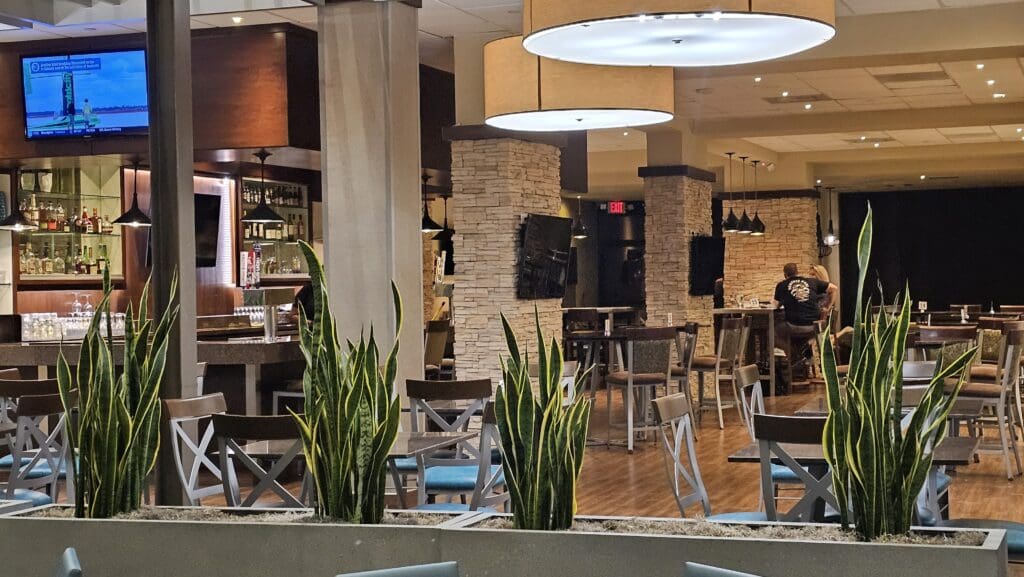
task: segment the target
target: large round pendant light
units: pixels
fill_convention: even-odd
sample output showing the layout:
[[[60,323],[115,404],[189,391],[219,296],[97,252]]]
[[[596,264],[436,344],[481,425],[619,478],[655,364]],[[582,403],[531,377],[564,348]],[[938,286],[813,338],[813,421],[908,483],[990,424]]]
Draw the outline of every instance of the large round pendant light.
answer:
[[[511,37],[489,42],[484,49],[484,92],[486,124],[502,129],[541,132],[615,128],[655,124],[672,120],[674,113],[674,72],[668,68],[635,68],[581,65],[541,58],[524,51],[521,37]]]
[[[710,66],[739,64],[769,60],[804,51],[830,40],[835,34],[835,0],[524,0],[524,46],[529,52],[545,57],[581,63],[628,66]]]

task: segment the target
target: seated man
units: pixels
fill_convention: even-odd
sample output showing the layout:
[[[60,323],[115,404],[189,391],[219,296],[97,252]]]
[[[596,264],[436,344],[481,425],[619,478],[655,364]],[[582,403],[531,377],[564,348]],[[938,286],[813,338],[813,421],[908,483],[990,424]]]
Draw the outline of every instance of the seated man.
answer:
[[[797,264],[788,262],[783,269],[785,279],[776,286],[773,302],[774,308],[784,308],[785,322],[780,322],[776,325],[777,341],[786,354],[791,371],[793,366],[803,363],[804,359],[802,354],[796,359],[793,354],[794,349],[801,352],[805,349],[798,345],[805,343],[816,335],[817,330],[815,323],[821,319],[822,311],[830,309],[838,293],[838,287],[834,284],[822,281],[816,278],[799,276]]]

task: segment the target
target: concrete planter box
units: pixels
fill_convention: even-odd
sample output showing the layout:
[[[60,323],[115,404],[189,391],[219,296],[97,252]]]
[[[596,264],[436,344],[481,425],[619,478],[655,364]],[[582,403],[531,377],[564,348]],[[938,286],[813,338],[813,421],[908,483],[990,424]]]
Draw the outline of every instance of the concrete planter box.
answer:
[[[891,576],[896,577],[937,577],[942,576],[1003,577],[1007,575],[1006,537],[1003,530],[986,531],[987,537],[982,546],[970,547],[812,541],[606,533],[517,531],[473,527],[493,515],[483,514],[464,519],[441,532],[441,558],[459,560],[461,574],[473,577],[514,577],[543,575],[562,577],[619,577],[631,575],[678,577],[686,560],[752,573],[764,577],[791,577],[801,575],[827,575],[831,577]],[[954,531],[921,528],[921,532],[948,533]],[[581,519],[602,520],[614,517],[577,517]],[[762,523],[741,523],[750,526]],[[473,555],[472,551],[487,553]]]
[[[341,573],[430,562],[438,558],[438,526],[354,525],[318,523],[276,523],[258,520],[247,511],[241,511],[238,520],[233,522],[140,520],[103,520],[29,517],[35,508],[15,515],[0,517],[0,559],[4,559],[1,574],[22,577],[52,577],[60,553],[67,547],[77,548],[85,574],[98,576],[135,575],[150,577],[195,577],[226,576],[331,577]],[[436,513],[455,520],[459,514]],[[262,510],[271,514],[281,510]]]
[[[677,577],[688,560],[749,572],[765,577],[791,577],[795,575],[933,577],[1007,577],[1006,532],[992,529],[982,546],[972,547],[825,542],[821,541],[649,535],[641,534],[520,531],[474,527],[493,514],[448,515],[450,519],[439,526],[347,525],[312,523],[273,523],[242,515],[233,522],[192,521],[94,520],[28,517],[24,512],[0,517],[0,559],[4,559],[4,575],[49,577],[60,552],[67,546],[77,547],[87,575],[145,575],[149,577],[207,577],[211,575],[248,575],[330,577],[341,573],[449,560],[458,561],[463,577],[621,577],[631,575]],[[955,530],[920,529],[926,532],[950,532]],[[581,517],[597,521],[610,517]]]
[[[0,516],[7,515],[26,510],[32,507],[31,501],[18,501],[0,500]]]

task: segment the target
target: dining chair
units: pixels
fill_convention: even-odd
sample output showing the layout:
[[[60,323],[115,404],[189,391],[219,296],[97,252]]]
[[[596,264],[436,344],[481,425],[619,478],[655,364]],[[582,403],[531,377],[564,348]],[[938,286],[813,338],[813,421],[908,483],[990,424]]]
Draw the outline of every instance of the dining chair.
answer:
[[[21,395],[36,395],[57,394],[59,390],[56,379],[22,379],[19,369],[5,369],[0,371],[0,424],[13,423],[12,414],[16,414],[17,400]],[[0,467],[4,466],[4,461],[0,458]]]
[[[753,415],[760,414],[766,414],[763,392],[758,366],[753,364],[740,367],[736,372],[736,383],[741,395],[740,401],[743,412],[743,419],[752,443],[757,443],[754,427]],[[770,494],[777,503],[780,499],[780,488],[784,485],[790,486],[803,484],[798,475],[787,466],[771,462],[772,490]],[[759,508],[763,506],[766,494],[761,490]]]
[[[579,361],[564,361],[562,370],[560,383],[564,397],[563,405],[568,405],[573,402],[575,395],[575,380],[579,365]],[[535,363],[530,363],[528,367],[528,371],[535,394],[539,394],[539,366]]]
[[[163,401],[163,416],[169,427],[172,450],[179,479],[191,506],[201,506],[201,499],[223,493],[224,489],[221,469],[208,455],[214,436],[214,426],[211,417],[215,414],[223,414],[227,412],[226,402],[222,392],[189,399],[167,399]],[[216,483],[203,486],[202,479],[208,475],[216,479]],[[201,435],[192,432],[204,429]]]
[[[676,382],[678,388],[677,392],[686,394],[692,412],[693,410],[693,398],[690,383],[690,375],[693,368],[693,360],[696,353],[699,325],[693,322],[689,322],[677,329],[676,348],[677,363],[671,367],[671,376]],[[692,415],[695,420],[696,415]]]
[[[414,432],[431,429],[452,432],[468,430],[473,418],[481,414],[493,391],[489,378],[472,380],[426,380],[410,379],[406,381],[406,393],[409,397],[410,425]],[[400,506],[407,506],[403,488],[407,486],[409,476],[418,475],[420,466],[417,458],[391,459],[388,464]],[[478,449],[471,443],[461,443],[454,452],[463,456],[476,456]],[[466,494],[472,492],[477,477],[464,475],[460,481],[460,487],[467,487]],[[442,410],[441,405],[459,405]]]
[[[771,464],[777,461],[791,470],[803,485],[804,494],[785,515],[779,515],[773,498],[764,500],[766,517],[770,521],[799,521],[808,522],[818,520],[815,511],[819,500],[839,511],[839,505],[831,491],[832,476],[827,473],[827,466],[806,467],[797,462],[787,451],[785,445],[806,445],[821,446],[826,419],[817,417],[796,417],[760,414],[753,414],[755,436],[759,445],[762,493],[766,495],[773,493],[774,483]]]
[[[696,504],[701,504],[705,516],[711,515],[710,499],[700,473],[694,442],[692,410],[687,395],[679,393],[653,400],[654,411],[660,430],[663,448],[663,454],[670,485],[681,515],[686,518],[686,509]]]
[[[456,562],[445,562],[443,563],[438,563],[405,567],[344,574],[341,574],[336,577],[459,577],[458,566]]]
[[[599,346],[599,342],[588,338],[579,339],[580,336],[588,337],[601,329],[600,315],[596,309],[584,308],[580,309],[572,309],[565,312],[563,318],[563,350],[571,353],[574,359],[582,361],[587,357],[586,348]]]
[[[60,394],[23,395],[18,398],[17,416],[14,430],[5,435],[10,454],[7,480],[0,487],[0,496],[8,500],[27,500],[38,506],[49,504],[56,501],[59,495],[59,484],[62,479],[66,481],[68,500],[74,501],[74,478],[66,474],[68,453],[66,428],[67,422]],[[46,427],[55,420],[55,425]]]
[[[424,371],[427,379],[436,380],[450,378],[454,371],[454,361],[450,359],[445,359],[444,356],[451,328],[449,320],[438,320],[434,321],[428,321],[425,333],[424,348]]]
[[[82,568],[75,548],[66,548],[62,554],[54,577],[82,577],[83,573]]]
[[[734,571],[696,563],[687,562],[684,567],[683,577],[759,577],[752,574]]]
[[[473,455],[459,454],[459,451],[440,451],[417,457],[417,477],[424,480],[418,487],[418,504],[415,510],[476,511],[484,508],[493,509],[499,505],[504,508],[511,497],[505,489],[504,471],[501,465],[493,463],[493,457],[499,445],[499,436],[493,402],[488,402],[483,411],[481,428],[477,447]],[[471,495],[468,503],[456,503],[451,501],[444,503],[429,502],[441,495],[465,497],[468,488]]]
[[[1002,454],[1007,479],[1012,481],[1015,476],[1010,462],[1010,455],[1012,451],[1016,467],[1016,475],[1022,475],[1021,461],[1017,445],[1018,437],[1017,431],[1022,422],[1018,401],[1017,389],[1022,355],[1024,351],[1024,325],[1017,323],[1007,323],[1002,335],[995,383],[978,382],[970,380],[961,388],[959,399],[982,399],[985,409],[992,414],[975,422],[972,428],[975,434],[982,432],[985,426],[994,426],[998,429],[1000,442],[998,446],[982,442],[978,452],[998,452]]]
[[[269,491],[275,494],[289,507],[302,508],[308,484],[304,477],[302,494],[298,499],[277,480],[302,453],[303,445],[295,419],[291,416],[250,416],[215,413],[211,415],[214,434],[217,439],[224,496],[229,507],[257,507],[260,496]],[[240,490],[234,465],[235,460],[239,462],[256,478],[252,490],[243,501],[240,497]],[[264,469],[255,458],[266,458],[273,461],[269,469]],[[239,443],[243,440],[248,441],[245,445]]]
[[[656,328],[626,328],[621,330],[625,341],[625,370],[613,372],[606,376],[606,388],[608,428],[607,445],[612,446],[612,388],[621,388],[624,398],[626,437],[625,444],[629,453],[633,452],[636,432],[654,431],[659,428],[655,422],[647,416],[651,406],[649,401],[654,397],[654,388],[661,386],[667,387],[670,380],[671,347],[675,344],[677,333],[675,327]],[[617,342],[616,347],[621,355],[622,343]],[[640,426],[634,424],[639,418]]]
[[[745,315],[739,318],[728,318],[722,320],[718,338],[717,352],[715,356],[694,356],[692,369],[698,373],[698,422],[702,420],[703,410],[713,408],[717,410],[719,429],[725,429],[722,411],[723,407],[735,406],[742,419],[742,410],[739,405],[739,398],[732,373],[742,362],[751,326],[751,316]],[[715,391],[714,405],[710,405],[705,398],[705,374],[711,374]],[[723,405],[721,397],[721,384],[726,380],[732,390],[732,402]]]

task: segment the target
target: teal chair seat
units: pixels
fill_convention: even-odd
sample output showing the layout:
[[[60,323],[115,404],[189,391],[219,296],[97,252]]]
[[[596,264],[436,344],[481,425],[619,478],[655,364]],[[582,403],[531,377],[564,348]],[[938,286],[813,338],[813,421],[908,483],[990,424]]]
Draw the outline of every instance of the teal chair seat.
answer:
[[[52,498],[48,495],[42,492],[25,489],[15,489],[12,496],[13,500],[24,501],[30,501],[34,507],[38,507],[48,505],[52,503]]]
[[[51,470],[49,464],[44,460],[40,460],[26,476],[27,479],[34,479],[44,477],[51,474]],[[0,459],[0,470],[5,469],[10,470],[13,466],[13,455],[8,454]],[[20,466],[27,466],[31,461],[31,457],[22,457],[20,460]],[[66,462],[61,464],[60,475],[62,478],[66,476]]]
[[[13,456],[11,453],[0,458],[0,469],[9,469],[13,467]],[[31,461],[31,457],[21,457],[21,465],[27,465]]]
[[[700,564],[687,562],[684,571],[684,577],[758,577],[752,574],[739,572]]]
[[[977,529],[1002,529],[1006,531],[1008,557],[1014,561],[1021,561],[1024,557],[1024,523],[999,520],[977,519],[959,519],[942,521],[939,526],[946,527]]]
[[[427,491],[453,491],[470,492],[475,490],[479,468],[475,466],[439,466],[426,469],[423,481]],[[491,470],[491,475],[499,475],[495,485],[504,485],[503,473],[500,466],[492,465]]]
[[[776,483],[801,483],[799,476],[791,469],[784,465],[772,463],[771,468],[771,473],[772,481]]]
[[[336,577],[459,577],[457,563],[453,562],[431,564],[398,568],[345,574]]]
[[[415,457],[410,457],[408,458],[401,458],[395,459],[393,463],[394,469],[400,473],[409,474],[413,474],[417,472],[417,462]]]
[[[929,527],[933,527],[943,523],[942,519],[936,516],[934,512],[924,507],[918,506],[917,509],[918,521],[922,526]],[[939,472],[936,485],[937,489],[937,494],[941,495],[947,491],[952,483],[952,479],[949,475]]]
[[[725,513],[709,516],[705,518],[707,521],[716,522],[764,522],[768,520],[765,512],[734,512],[732,513]]]

